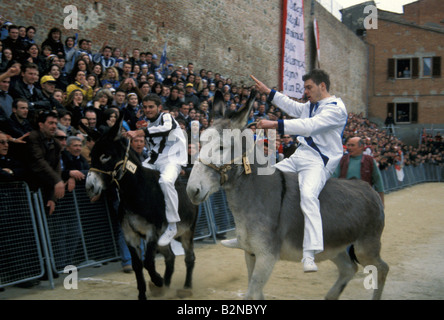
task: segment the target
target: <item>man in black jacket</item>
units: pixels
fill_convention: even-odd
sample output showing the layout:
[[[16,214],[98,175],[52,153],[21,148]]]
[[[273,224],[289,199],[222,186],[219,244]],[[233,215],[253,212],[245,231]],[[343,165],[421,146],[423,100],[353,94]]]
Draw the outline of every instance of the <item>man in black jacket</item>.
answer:
[[[10,87],[10,94],[14,99],[23,98],[27,100],[29,104],[29,111],[28,118],[32,124],[36,123],[35,122],[35,115],[37,114],[37,110],[41,109],[50,110],[50,104],[44,96],[41,90],[35,86],[39,78],[39,73],[38,66],[32,63],[28,63],[22,66],[21,77],[14,85]]]
[[[23,43],[19,38],[19,30],[18,26],[14,25],[10,25],[8,31],[9,29],[9,32],[8,37],[4,40],[2,41],[3,45],[3,48],[7,48],[11,49],[13,56],[13,60],[20,60],[24,57],[25,51],[25,47]]]
[[[20,98],[13,101],[12,108],[12,113],[10,117],[10,125],[12,129],[11,136],[15,138],[18,138],[33,130],[32,126],[28,120],[28,115],[29,109],[27,100],[23,98]]]

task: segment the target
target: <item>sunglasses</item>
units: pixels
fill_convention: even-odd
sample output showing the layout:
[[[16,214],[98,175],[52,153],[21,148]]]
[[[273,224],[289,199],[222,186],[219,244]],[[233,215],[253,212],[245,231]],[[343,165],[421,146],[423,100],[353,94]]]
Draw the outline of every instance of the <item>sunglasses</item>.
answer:
[[[56,139],[61,140],[66,140],[67,138],[67,136],[55,136]]]

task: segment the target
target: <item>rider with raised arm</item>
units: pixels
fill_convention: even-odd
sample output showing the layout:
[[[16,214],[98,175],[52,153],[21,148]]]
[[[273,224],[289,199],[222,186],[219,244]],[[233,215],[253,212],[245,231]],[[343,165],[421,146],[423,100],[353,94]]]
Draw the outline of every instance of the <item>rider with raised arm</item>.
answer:
[[[305,103],[299,103],[280,93],[270,89],[264,84],[252,76],[258,90],[268,95],[268,99],[279,108],[295,119],[273,121],[269,120],[260,120],[257,124],[257,128],[268,129],[277,129],[279,134],[297,135],[298,148],[291,156],[276,164],[275,167],[284,172],[297,172],[301,198],[300,204],[304,215],[303,262],[305,272],[313,272],[318,270],[314,260],[316,254],[324,251],[322,222],[318,197],[325,184],[338,165],[343,154],[342,135],[347,119],[347,112],[344,104],[340,98],[330,95],[329,91],[330,85],[329,75],[323,70],[316,69],[303,76],[304,86],[304,93],[309,101]],[[237,247],[237,241],[234,239],[221,242],[228,247]]]

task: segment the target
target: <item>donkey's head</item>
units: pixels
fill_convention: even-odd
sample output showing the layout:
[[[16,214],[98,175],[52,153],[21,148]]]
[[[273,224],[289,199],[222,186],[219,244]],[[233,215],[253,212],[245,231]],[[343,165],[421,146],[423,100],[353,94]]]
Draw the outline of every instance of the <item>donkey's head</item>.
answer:
[[[83,126],[82,127],[95,142],[94,146],[91,151],[91,166],[86,179],[86,191],[91,198],[100,195],[103,190],[107,189],[112,182],[120,179],[122,174],[122,161],[128,151],[127,147],[129,143],[127,139],[121,136],[121,130],[123,118],[122,112],[116,122],[108,131],[101,135]]]
[[[201,144],[199,159],[194,165],[187,184],[187,192],[192,202],[196,204],[203,202],[213,193],[218,191],[220,186],[230,180],[237,170],[232,170],[243,163],[248,152],[249,145],[254,144],[253,134],[251,130],[245,130],[248,118],[256,96],[256,91],[253,89],[246,104],[237,111],[230,113],[226,111],[226,104],[223,100],[223,96],[220,91],[216,91],[213,103],[212,115],[215,120],[212,126],[203,132],[200,140]],[[242,142],[246,140],[246,145]]]

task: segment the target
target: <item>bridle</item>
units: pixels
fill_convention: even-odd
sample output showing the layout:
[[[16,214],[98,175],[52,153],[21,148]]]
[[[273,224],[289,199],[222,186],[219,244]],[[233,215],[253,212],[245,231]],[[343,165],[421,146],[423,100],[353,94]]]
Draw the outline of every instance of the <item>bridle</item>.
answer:
[[[130,144],[128,140],[128,143],[125,154],[124,159],[119,161],[115,164],[114,169],[111,171],[105,171],[92,167],[89,170],[93,172],[96,172],[107,175],[111,177],[111,182],[115,182],[117,186],[117,187],[120,191],[120,187],[119,182],[125,174],[128,170],[129,171],[134,174],[137,169],[137,165],[130,161],[129,156]]]
[[[250,163],[248,159],[248,155],[254,148],[259,138],[258,136],[256,140],[256,141],[251,148],[244,152],[241,157],[238,157],[232,160],[228,163],[221,166],[216,166],[215,164],[211,163],[207,163],[200,158],[200,157],[196,160],[200,162],[204,165],[211,168],[216,171],[220,174],[220,185],[222,186],[228,179],[228,171],[230,171],[234,167],[233,165],[241,158],[245,174],[249,175],[250,174],[252,173]]]
[[[227,172],[234,168],[233,164],[239,160],[239,158],[236,158],[230,161],[230,163],[222,165],[223,166],[217,166],[212,163],[207,163],[200,158],[198,158],[198,161],[207,166],[213,169],[219,173],[220,175],[220,185],[222,186],[228,180],[228,176]],[[249,174],[251,173],[251,169],[249,161],[247,156],[247,152],[244,152],[242,156],[242,161],[244,168],[245,174]]]

